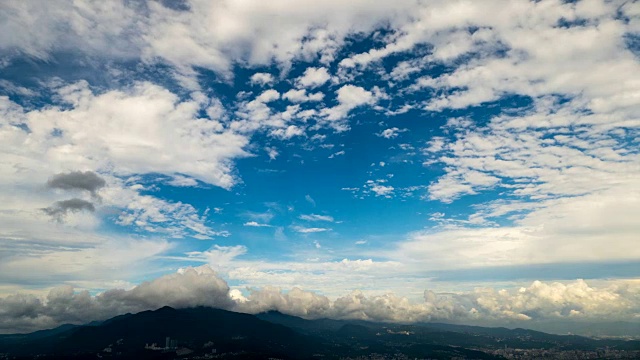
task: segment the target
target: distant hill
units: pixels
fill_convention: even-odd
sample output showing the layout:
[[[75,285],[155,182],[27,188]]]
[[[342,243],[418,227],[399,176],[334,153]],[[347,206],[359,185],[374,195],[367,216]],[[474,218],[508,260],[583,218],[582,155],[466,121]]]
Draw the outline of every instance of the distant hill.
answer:
[[[158,359],[191,358],[224,354],[224,358],[272,358],[291,359],[314,358],[348,358],[378,356],[388,357],[401,355],[410,358],[455,358],[491,359],[502,358],[506,350],[531,349],[528,354],[535,358],[536,351],[545,351],[550,354],[579,351],[590,352],[594,356],[612,351],[619,355],[640,356],[640,341],[598,340],[577,336],[564,336],[523,329],[491,328],[433,323],[409,325],[326,319],[308,320],[274,311],[252,315],[204,307],[181,309],[164,307],[157,310],[118,316],[100,323],[93,323],[85,326],[67,325],[28,334],[0,335],[0,360],[3,353],[10,357],[50,359],[61,358],[89,359],[104,358]],[[174,341],[175,348],[164,349],[167,336]],[[155,349],[144,348],[154,343]],[[520,358],[527,358],[524,352]]]

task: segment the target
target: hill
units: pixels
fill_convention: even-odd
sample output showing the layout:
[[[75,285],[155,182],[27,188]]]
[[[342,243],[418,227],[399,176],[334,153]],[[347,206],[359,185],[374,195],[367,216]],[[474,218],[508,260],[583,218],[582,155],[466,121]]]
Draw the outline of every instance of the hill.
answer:
[[[432,323],[420,324],[393,324],[358,321],[323,319],[309,320],[272,311],[253,315],[203,307],[180,309],[164,307],[156,310],[118,316],[108,320],[83,326],[67,325],[32,333],[0,336],[0,351],[6,358],[27,359],[35,358],[44,359],[68,358],[81,359],[109,358],[132,359],[200,359],[217,357],[226,359],[255,358],[301,359],[306,358],[435,358],[439,359],[460,358],[486,359],[509,358],[565,357],[569,354],[582,354],[586,358],[605,358],[609,357],[632,358],[640,356],[640,341],[598,340],[577,336],[564,336],[523,329],[492,328]]]

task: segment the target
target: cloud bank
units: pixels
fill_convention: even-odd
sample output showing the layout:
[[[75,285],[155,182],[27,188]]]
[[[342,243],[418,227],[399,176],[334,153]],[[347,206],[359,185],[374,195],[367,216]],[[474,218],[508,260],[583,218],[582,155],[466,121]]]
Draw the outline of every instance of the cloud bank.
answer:
[[[316,293],[296,288],[287,291],[277,288],[246,289],[246,297],[237,289],[233,289],[208,266],[186,268],[136,286],[129,290],[115,289],[93,296],[86,291],[75,292],[71,285],[53,288],[44,299],[31,295],[13,295],[0,299],[0,332],[32,331],[67,323],[83,324],[94,320],[101,320],[121,314],[159,308],[166,305],[178,308],[205,306],[250,313],[257,313],[272,310],[311,319],[319,318],[350,319],[404,323],[433,321],[476,322],[501,320],[508,323],[524,325],[527,321],[557,319],[588,320],[640,320],[640,288],[637,283],[617,284],[595,287],[582,280],[565,283],[548,283],[536,281],[525,287],[510,290],[487,288],[479,288],[474,291],[457,293],[439,293],[425,289],[423,301],[415,302],[394,294],[370,295],[357,291],[332,299]]]

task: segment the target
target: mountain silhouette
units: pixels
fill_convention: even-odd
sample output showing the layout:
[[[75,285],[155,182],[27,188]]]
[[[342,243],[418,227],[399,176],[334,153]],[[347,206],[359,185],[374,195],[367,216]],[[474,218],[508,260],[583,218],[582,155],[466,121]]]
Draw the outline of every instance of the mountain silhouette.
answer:
[[[640,341],[598,340],[584,337],[555,335],[526,329],[513,329],[431,323],[415,324],[396,324],[349,320],[318,319],[310,320],[273,311],[253,315],[205,307],[178,309],[164,307],[156,310],[122,315],[100,322],[94,322],[83,326],[66,324],[56,328],[26,334],[0,335],[0,359],[3,354],[20,359],[38,358],[43,359],[71,358],[76,359],[114,358],[128,359],[167,359],[211,356],[224,353],[224,358],[275,358],[286,359],[367,357],[374,353],[384,357],[399,354],[411,358],[463,358],[488,359],[503,358],[496,353],[503,348],[526,349],[542,349],[546,351],[589,351],[597,355],[601,349],[612,349],[640,355]],[[172,346],[165,348],[168,341]]]

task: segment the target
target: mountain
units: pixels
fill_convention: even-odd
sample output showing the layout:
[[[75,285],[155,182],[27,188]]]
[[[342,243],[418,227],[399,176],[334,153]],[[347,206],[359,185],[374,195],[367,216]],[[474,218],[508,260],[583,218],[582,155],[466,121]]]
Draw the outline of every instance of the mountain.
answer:
[[[167,306],[157,310],[119,316],[108,320],[97,326],[72,326],[67,329],[58,328],[38,335],[30,334],[15,337],[7,336],[0,338],[0,352],[26,356],[44,354],[72,356],[98,352],[111,348],[125,354],[135,354],[138,358],[144,351],[145,345],[154,343],[164,346],[166,337],[177,340],[179,346],[190,348],[202,348],[205,343],[212,342],[222,351],[227,352],[242,351],[272,354],[278,356],[292,352],[305,354],[314,349],[312,342],[287,327],[261,320],[252,315],[231,312],[223,310],[203,307],[186,309],[174,309]],[[147,356],[161,355],[161,352],[148,352]]]
[[[491,359],[510,357],[515,354],[519,358],[560,357],[564,354],[582,354],[586,357],[605,358],[609,355],[631,358],[640,356],[640,341],[598,340],[577,336],[564,336],[523,329],[491,328],[433,323],[419,324],[393,324],[358,321],[325,319],[309,320],[273,311],[254,315],[203,307],[180,309],[164,307],[156,310],[118,316],[108,320],[83,326],[67,325],[28,334],[0,335],[0,359],[7,358],[28,359],[32,358],[47,359],[69,358],[78,359],[114,358],[127,359],[168,359],[211,358],[218,356],[228,359],[253,358],[303,359],[308,358],[432,358],[443,359],[456,358]],[[176,345],[165,350],[166,337]]]

